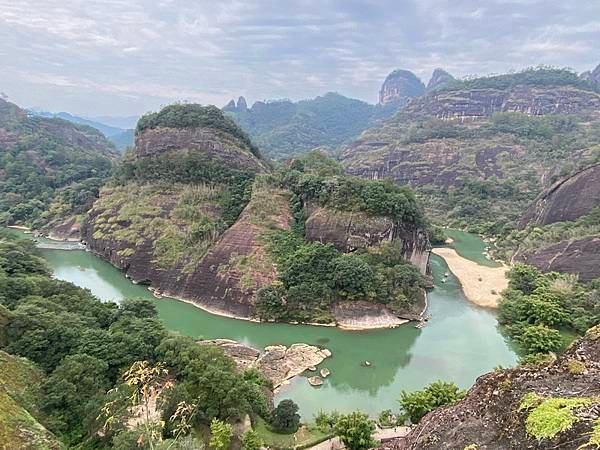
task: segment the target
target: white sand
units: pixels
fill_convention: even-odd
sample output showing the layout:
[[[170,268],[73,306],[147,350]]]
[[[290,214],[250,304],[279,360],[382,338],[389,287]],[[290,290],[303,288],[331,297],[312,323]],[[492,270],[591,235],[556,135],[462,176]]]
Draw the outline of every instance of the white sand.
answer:
[[[506,277],[506,273],[509,269],[507,266],[491,267],[480,265],[459,255],[454,249],[448,248],[435,248],[431,251],[445,260],[450,270],[457,278],[462,285],[463,291],[468,300],[480,306],[486,307],[497,308],[500,297],[500,292],[508,287],[508,281]]]

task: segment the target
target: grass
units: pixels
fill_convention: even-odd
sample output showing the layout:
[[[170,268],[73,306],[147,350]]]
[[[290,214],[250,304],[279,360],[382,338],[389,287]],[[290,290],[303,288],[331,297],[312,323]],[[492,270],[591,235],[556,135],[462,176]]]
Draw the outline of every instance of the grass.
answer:
[[[282,449],[305,448],[315,445],[331,437],[331,435],[321,431],[313,425],[302,425],[296,433],[290,434],[282,434],[272,431],[267,423],[263,419],[258,418],[254,426],[254,430],[258,433],[265,446],[276,449]]]

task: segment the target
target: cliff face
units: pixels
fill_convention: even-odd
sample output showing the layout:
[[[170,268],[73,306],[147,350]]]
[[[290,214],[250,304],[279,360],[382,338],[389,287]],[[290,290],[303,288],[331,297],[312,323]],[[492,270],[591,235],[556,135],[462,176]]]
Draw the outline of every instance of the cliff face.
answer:
[[[560,180],[540,194],[525,214],[519,225],[521,229],[528,225],[545,225],[557,222],[573,221],[588,213],[595,207],[600,205],[600,163],[582,170],[569,177]]]
[[[444,70],[440,68],[436,68],[433,73],[428,83],[426,88],[426,92],[429,92],[437,88],[447,85],[450,81],[455,80],[453,76]]]
[[[569,86],[515,86],[508,89],[483,88],[463,89],[434,92],[416,100],[406,107],[405,112],[417,116],[425,116],[446,119],[455,118],[472,119],[490,116],[497,112],[519,112],[530,115],[569,114],[576,114],[588,111],[596,116],[600,116],[600,94],[595,92],[582,90]]]
[[[386,442],[381,448],[395,450],[437,449],[441,450],[458,449],[517,450],[529,448],[542,449],[563,449],[594,448],[592,441],[592,429],[598,436],[598,422],[600,407],[600,329],[596,327],[587,332],[586,336],[574,344],[555,361],[546,366],[526,367],[497,371],[481,376],[468,392],[466,398],[454,406],[440,408],[426,415],[407,437]],[[565,420],[572,425],[563,430],[557,425]],[[542,437],[534,435],[541,429],[551,431]],[[561,407],[570,401],[580,406]]]
[[[169,189],[164,186],[157,186],[157,192],[150,196],[145,191],[148,187],[135,189],[119,204],[116,200],[118,195],[105,189],[99,201],[90,212],[84,238],[88,243],[88,248],[124,271],[131,280],[151,286],[157,294],[188,300],[211,312],[245,318],[251,317],[256,290],[274,280],[276,276],[275,268],[266,254],[261,237],[268,229],[287,228],[291,215],[288,209],[287,193],[279,191],[257,190],[237,221],[229,229],[185,250],[181,250],[174,259],[171,248],[165,256],[162,250],[162,242],[175,248],[185,245],[194,227],[177,219],[177,211],[186,195],[186,188],[178,186]],[[200,206],[199,212],[207,217],[219,218],[219,205],[206,198]],[[147,203],[153,205],[154,211],[141,211],[141,216],[126,218],[124,214],[133,209],[144,208]],[[168,222],[174,222],[173,228],[158,236],[155,230]],[[114,209],[107,209],[112,204]]]
[[[584,166],[594,161],[594,145],[597,141],[590,131],[600,124],[600,93],[588,83],[575,79],[571,84],[561,82],[562,77],[571,75],[533,72],[471,81],[449,81],[447,85],[414,99],[393,117],[379,126],[363,132],[361,136],[342,150],[341,161],[348,173],[368,179],[391,179],[398,184],[413,186],[423,194],[429,215],[459,227],[488,224],[492,221],[501,221],[500,230],[504,224],[516,223],[536,196],[553,182],[561,171]],[[545,84],[530,82],[528,77],[551,77],[558,80]]]
[[[326,208],[315,208],[309,215],[306,221],[306,236],[308,240],[332,244],[340,251],[347,252],[376,245],[394,240],[401,240],[403,248],[403,256],[417,267],[425,275],[427,270],[430,248],[429,240],[425,231],[414,226],[395,222],[391,218],[377,216],[373,217],[361,212],[353,212],[339,211]]]
[[[395,70],[387,76],[383,84],[379,93],[379,104],[384,105],[394,104],[400,107],[406,105],[413,99],[421,95],[425,92],[425,86],[412,72],[405,70]]]
[[[202,155],[208,160],[219,162],[228,167],[253,171],[259,173],[265,171],[267,167],[264,160],[258,158],[240,144],[239,140],[222,132],[206,127],[180,128],[161,127],[142,131],[137,137],[134,151],[137,158],[142,158],[164,154],[172,154],[176,153],[181,155],[197,153]]]
[[[520,230],[530,226],[534,227],[520,245],[513,257],[515,261],[525,262],[547,272],[556,271],[575,274],[585,281],[589,281],[600,276],[600,236],[597,229],[598,221],[597,215],[593,215],[594,208],[600,207],[600,165],[596,164],[560,180],[539,195],[519,223]]]
[[[594,235],[575,239],[562,240],[556,243],[534,249],[519,249],[513,259],[536,267],[545,272],[556,271],[578,275],[579,279],[583,281],[590,281],[596,278],[600,277],[600,235]]]

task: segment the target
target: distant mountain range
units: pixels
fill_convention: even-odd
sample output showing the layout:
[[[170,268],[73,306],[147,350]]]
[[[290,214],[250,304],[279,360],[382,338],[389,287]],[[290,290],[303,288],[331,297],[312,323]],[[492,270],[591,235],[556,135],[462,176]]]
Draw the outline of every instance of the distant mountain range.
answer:
[[[100,132],[113,143],[118,150],[123,151],[129,146],[133,145],[134,137],[134,129],[139,117],[133,116],[122,117],[114,116],[102,116],[91,118],[77,116],[66,112],[58,112],[58,113],[29,109],[27,113],[37,116],[51,118],[59,118],[67,121],[73,123],[91,126]]]

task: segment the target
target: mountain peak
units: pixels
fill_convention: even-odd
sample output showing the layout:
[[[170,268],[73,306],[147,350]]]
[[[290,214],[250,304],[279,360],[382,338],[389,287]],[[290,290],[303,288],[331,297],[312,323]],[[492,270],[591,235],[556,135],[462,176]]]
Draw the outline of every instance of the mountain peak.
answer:
[[[453,76],[443,69],[437,67],[433,72],[431,77],[426,88],[428,92],[437,88],[455,79]]]
[[[401,69],[397,69],[390,73],[386,78],[379,93],[379,103],[383,105],[392,104],[398,104],[398,106],[404,106],[413,98],[420,96],[425,92],[425,86],[419,78],[415,74],[410,71]]]

